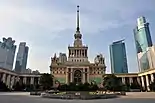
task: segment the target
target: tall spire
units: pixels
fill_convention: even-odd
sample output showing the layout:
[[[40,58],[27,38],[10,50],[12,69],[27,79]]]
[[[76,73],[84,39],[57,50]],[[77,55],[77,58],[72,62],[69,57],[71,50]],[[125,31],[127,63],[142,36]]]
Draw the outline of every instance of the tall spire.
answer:
[[[79,21],[80,23],[79,18],[79,4],[77,7],[77,22],[76,33],[74,35],[75,39],[81,39],[82,37],[81,33],[80,35],[80,32]]]
[[[76,19],[77,23],[76,32],[75,31],[74,38],[75,38],[74,42],[74,46],[79,47],[77,46],[82,46],[82,42],[81,37],[82,39],[82,34],[80,33],[80,29],[79,22],[80,24],[79,15],[79,5],[77,5],[77,21]]]
[[[80,31],[79,22],[79,4],[77,7],[77,31]]]

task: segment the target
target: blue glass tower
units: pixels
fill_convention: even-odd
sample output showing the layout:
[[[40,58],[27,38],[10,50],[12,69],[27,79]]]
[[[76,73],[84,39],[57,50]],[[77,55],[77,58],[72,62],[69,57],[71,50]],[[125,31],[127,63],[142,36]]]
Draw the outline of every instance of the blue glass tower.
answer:
[[[149,28],[149,23],[147,22],[146,21],[145,17],[139,17],[137,20],[137,26],[134,30],[134,36],[136,47],[137,54],[138,56],[137,55],[139,65],[139,69],[140,71],[144,71],[150,68],[149,63],[149,59],[147,55],[147,51],[148,53],[147,49],[148,47],[152,47],[153,43],[152,45],[152,41]]]
[[[121,41],[113,42],[110,46],[110,55],[111,65],[111,69],[112,73],[128,73],[128,68],[127,61],[126,52],[124,40],[119,40]]]
[[[152,42],[149,28],[149,23],[147,23],[145,17],[141,17],[137,19],[137,26],[134,30],[134,34],[136,46],[137,53],[144,52],[146,52],[147,48],[147,47],[151,47],[152,46]]]

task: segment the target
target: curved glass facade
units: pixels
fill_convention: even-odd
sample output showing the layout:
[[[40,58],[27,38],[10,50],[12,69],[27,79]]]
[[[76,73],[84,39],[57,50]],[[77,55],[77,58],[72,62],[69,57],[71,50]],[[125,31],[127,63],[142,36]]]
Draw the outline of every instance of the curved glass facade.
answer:
[[[149,59],[147,53],[149,52],[145,52],[141,58],[139,59],[141,70],[142,71],[144,71],[150,68],[149,63]]]
[[[141,17],[137,19],[137,26],[134,30],[134,36],[135,40],[136,48],[137,53],[144,53],[142,57],[138,57],[139,67],[140,71],[143,71],[150,68],[149,65],[149,61],[147,53],[147,49],[148,47],[152,47],[153,44],[152,43],[150,32],[149,27],[149,23],[147,23],[145,17]]]
[[[152,42],[149,28],[149,23],[146,23],[145,17],[140,17],[142,18],[138,18],[138,26],[137,26],[135,30],[134,28],[134,33],[135,41],[136,45],[137,53],[144,52],[147,50],[147,47],[151,47],[152,46]]]

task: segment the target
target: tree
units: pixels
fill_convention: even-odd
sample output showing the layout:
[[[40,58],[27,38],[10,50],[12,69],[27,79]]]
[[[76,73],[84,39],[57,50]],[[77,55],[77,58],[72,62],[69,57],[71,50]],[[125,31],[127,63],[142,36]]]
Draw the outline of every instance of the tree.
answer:
[[[139,84],[137,83],[131,83],[130,88],[131,89],[140,89],[141,88]]]
[[[68,84],[69,85],[65,84],[59,85],[57,89],[60,91],[94,91],[98,90],[98,86],[95,84],[83,83],[85,84],[79,83],[80,84],[73,83],[72,83]]]
[[[17,91],[21,91],[25,89],[26,88],[25,84],[17,82],[16,83],[13,87],[14,90]]]
[[[121,91],[123,87],[122,88],[122,84],[117,77],[113,74],[108,74],[110,75],[104,75],[103,78],[103,85],[106,90],[117,91]]]
[[[4,84],[1,80],[0,83],[0,91],[8,91],[9,90],[5,83]]]
[[[155,91],[155,78],[154,81],[150,83],[150,89],[151,91]]]
[[[44,90],[48,89],[52,89],[51,88],[53,85],[53,76],[51,74],[45,73],[40,77],[40,83]]]

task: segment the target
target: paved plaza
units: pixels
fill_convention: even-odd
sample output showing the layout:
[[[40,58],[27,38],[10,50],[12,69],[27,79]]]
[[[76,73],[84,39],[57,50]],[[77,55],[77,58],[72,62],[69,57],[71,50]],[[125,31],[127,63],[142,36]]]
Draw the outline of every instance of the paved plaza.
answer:
[[[42,98],[38,96],[30,96],[29,93],[21,93],[23,92],[15,93],[2,93],[1,91],[0,96],[0,103],[115,103],[113,102],[118,103],[138,103],[136,102],[143,103],[154,103],[155,99],[155,93],[146,93],[148,92],[144,93],[146,92],[140,93],[127,93],[128,95],[123,97],[112,99],[107,99],[91,100],[66,100],[54,99]],[[144,99],[144,96],[148,96],[146,97]]]

